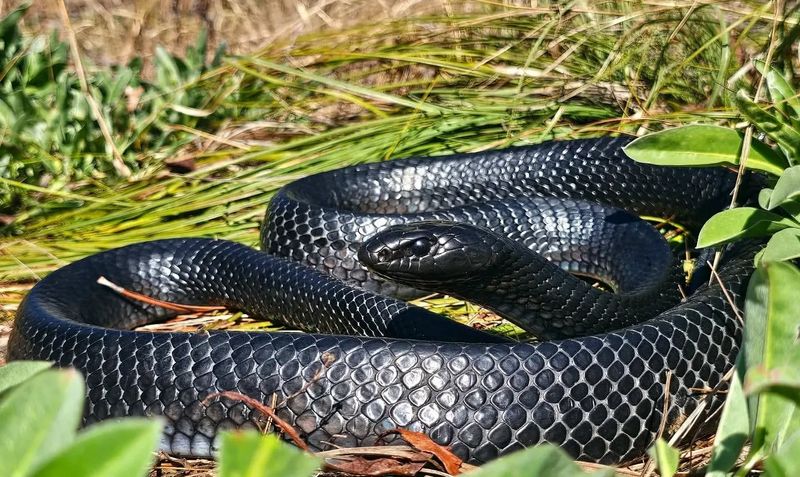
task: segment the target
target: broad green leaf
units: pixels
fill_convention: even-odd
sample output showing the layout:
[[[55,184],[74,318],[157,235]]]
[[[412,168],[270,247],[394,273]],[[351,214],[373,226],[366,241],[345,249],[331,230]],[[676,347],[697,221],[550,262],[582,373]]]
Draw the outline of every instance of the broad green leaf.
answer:
[[[758,198],[758,204],[761,208],[766,209],[769,207],[769,203],[773,190],[769,188],[764,188],[759,191]]]
[[[748,437],[750,428],[749,423],[747,401],[742,388],[741,377],[743,365],[743,358],[741,354],[737,362],[737,372],[733,374],[722,412],[719,425],[715,435],[711,458],[708,464],[706,477],[726,477],[730,469],[735,465]]]
[[[764,392],[774,392],[782,395],[800,405],[800,369],[793,365],[791,366],[780,366],[770,369],[766,369],[761,366],[757,366],[748,370],[745,377],[744,390],[746,394],[752,395]]]
[[[573,477],[590,475],[581,470],[579,466],[561,449],[551,444],[545,444],[515,452],[507,456],[492,461],[475,470],[462,474],[466,477]],[[613,470],[594,472],[592,476],[614,476]]]
[[[771,100],[779,110],[789,118],[796,118],[800,117],[800,101],[797,94],[781,73],[773,67],[768,67],[763,61],[757,60],[755,64],[759,72],[765,76],[767,88]]]
[[[146,476],[154,459],[161,433],[162,425],[160,421],[137,418],[128,418],[115,422],[103,422],[92,426],[77,436],[73,443],[46,462],[32,473],[31,477],[60,477],[68,475],[86,477],[129,477]]]
[[[768,202],[767,209],[771,210],[780,205],[794,198],[800,197],[800,166],[793,166],[785,170],[778,179],[774,187]]]
[[[800,228],[785,228],[777,232],[771,237],[767,245],[763,251],[759,256],[757,263],[762,264],[768,262],[791,260],[800,257]]]
[[[739,207],[720,212],[711,217],[704,225],[699,233],[697,247],[702,248],[733,241],[741,238],[765,236],[789,227],[798,227],[800,224],[774,213],[750,207]]]
[[[634,140],[624,148],[625,154],[639,162],[657,165],[694,167],[720,165],[738,166],[744,139],[744,134],[733,129],[708,125],[691,125],[657,132]],[[788,166],[786,160],[761,141],[752,138],[747,163],[749,169],[759,170],[778,175]]]
[[[771,98],[776,107],[789,118],[797,119],[800,115],[800,101],[798,101],[798,95],[786,80],[780,73],[773,69],[767,74],[767,83]]]
[[[768,456],[764,462],[765,475],[769,477],[795,477],[800,466],[800,431],[795,430],[793,434],[786,439],[784,445],[776,452]]]
[[[767,372],[784,367],[796,366],[800,359],[800,345],[797,341],[797,332],[800,321],[800,302],[797,298],[797,291],[800,287],[800,270],[787,262],[772,262],[756,269],[750,281],[746,297],[744,338],[742,351],[746,369],[760,368]],[[751,441],[753,452],[769,453],[779,446],[792,426],[797,425],[800,414],[796,413],[796,405],[781,394],[773,392],[764,392],[750,397],[748,404],[753,432]]]
[[[800,132],[791,125],[788,120],[771,113],[757,104],[751,99],[743,91],[739,91],[735,96],[734,101],[740,112],[758,129],[764,132],[778,144],[789,158],[795,158],[800,157]]]
[[[72,442],[83,411],[84,391],[83,377],[76,370],[57,370],[53,369],[41,372],[8,392],[0,402],[0,474],[5,477],[21,477],[27,475],[29,471],[55,454]]]
[[[255,432],[224,432],[221,437],[221,446],[219,462],[219,477],[267,477],[271,476],[294,477],[308,477],[314,474],[322,463],[320,459],[283,442],[274,435],[262,435]]]
[[[0,368],[0,395],[6,390],[23,382],[29,379],[35,375],[47,369],[52,367],[52,363],[41,361],[13,361],[1,367]]]
[[[664,439],[659,437],[656,441],[654,445],[648,452],[650,455],[656,462],[659,472],[660,477],[673,477],[677,472],[680,459],[680,452],[676,449],[670,446]]]
[[[791,200],[783,203],[780,207],[784,212],[792,217],[796,221],[800,222],[800,200]]]

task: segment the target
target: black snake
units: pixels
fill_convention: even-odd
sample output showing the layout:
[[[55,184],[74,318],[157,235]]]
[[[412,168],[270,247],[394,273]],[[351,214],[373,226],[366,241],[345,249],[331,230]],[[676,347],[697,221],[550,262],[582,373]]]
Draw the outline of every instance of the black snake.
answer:
[[[262,252],[231,242],[207,239],[177,239],[141,243],[94,255],[53,272],[35,286],[19,309],[9,346],[11,359],[43,359],[82,370],[88,387],[87,422],[128,415],[165,415],[167,422],[162,448],[180,455],[210,455],[219,428],[256,427],[257,417],[243,403],[223,398],[203,400],[219,391],[237,391],[268,404],[277,399],[277,410],[313,447],[370,445],[386,430],[400,427],[425,432],[469,461],[479,463],[523,447],[549,440],[579,459],[616,463],[639,456],[653,441],[663,417],[668,430],[695,408],[705,389],[716,386],[731,367],[739,346],[741,324],[716,280],[678,303],[670,250],[645,239],[653,235],[626,212],[668,218],[693,230],[728,203],[736,175],[727,170],[662,168],[634,163],[621,152],[627,139],[600,138],[429,158],[412,158],[353,167],[307,177],[286,186],[272,199],[262,231]],[[137,326],[169,318],[175,313],[127,299],[96,283],[99,276],[155,298],[189,304],[223,304],[320,334],[273,332],[150,333],[128,331]],[[517,343],[464,326],[387,295],[409,298],[434,285],[437,271],[455,267],[440,288],[458,295],[474,292],[492,308],[518,319],[552,342]],[[753,251],[744,247],[727,252],[717,274],[737,307],[751,270]],[[605,278],[617,293],[599,291],[557,268]],[[491,254],[484,247],[489,228],[519,242],[492,239]],[[428,262],[430,256],[455,250],[463,255]],[[599,228],[602,242],[582,230],[586,223]],[[491,278],[479,274],[497,262],[503,266]],[[592,319],[623,329],[603,333]],[[528,248],[539,252],[556,265],[532,258]],[[358,251],[374,268],[370,272],[358,262]],[[554,305],[540,297],[554,292]],[[605,244],[612,235],[624,245]],[[384,275],[397,277],[401,283],[383,280]]]

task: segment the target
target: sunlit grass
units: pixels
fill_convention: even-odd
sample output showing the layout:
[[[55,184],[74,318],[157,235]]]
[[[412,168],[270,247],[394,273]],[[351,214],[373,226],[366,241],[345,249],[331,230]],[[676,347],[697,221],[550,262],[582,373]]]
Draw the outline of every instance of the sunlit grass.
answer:
[[[728,54],[727,30],[736,30],[739,48],[756,50],[771,20],[761,2],[739,3],[737,12],[726,6],[657,6],[617,1],[572,11],[484,4],[477,13],[415,18],[302,37],[290,45],[276,44],[252,55],[226,58],[221,66],[180,87],[188,93],[204,96],[202,109],[211,116],[192,127],[174,124],[179,140],[141,155],[139,171],[128,182],[99,178],[48,190],[29,190],[40,205],[20,210],[0,241],[0,275],[5,281],[34,280],[65,263],[98,251],[147,239],[193,236],[219,237],[257,245],[258,227],[272,193],[294,178],[343,166],[417,154],[432,155],[458,151],[473,151],[555,139],[614,133],[635,133],[693,121],[730,121],[733,117],[718,78],[731,76],[742,64]],[[194,170],[187,173],[171,172],[164,164],[175,159],[193,160]]]

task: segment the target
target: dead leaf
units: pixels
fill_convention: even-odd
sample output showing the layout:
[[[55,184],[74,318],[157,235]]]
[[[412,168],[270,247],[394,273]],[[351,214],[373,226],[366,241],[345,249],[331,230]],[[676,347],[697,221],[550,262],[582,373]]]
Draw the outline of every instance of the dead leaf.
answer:
[[[383,476],[392,475],[414,477],[424,466],[426,462],[402,462],[393,458],[381,458],[369,459],[361,457],[353,457],[351,458],[343,458],[331,459],[326,462],[324,467],[328,470],[367,476]]]
[[[436,457],[443,465],[446,471],[453,476],[462,473],[463,460],[457,456],[447,447],[438,444],[425,434],[418,432],[398,428],[388,432],[396,432],[407,442],[413,447],[421,451],[430,453]]]

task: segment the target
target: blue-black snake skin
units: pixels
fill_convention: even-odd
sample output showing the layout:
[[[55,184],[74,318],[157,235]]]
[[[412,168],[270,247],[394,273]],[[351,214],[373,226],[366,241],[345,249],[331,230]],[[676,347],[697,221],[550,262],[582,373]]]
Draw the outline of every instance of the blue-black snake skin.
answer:
[[[736,174],[724,169],[663,168],[635,163],[621,151],[628,139],[602,138],[559,142],[469,154],[397,160],[353,167],[307,177],[286,186],[272,199],[262,230],[262,251],[222,240],[186,238],[137,244],[94,255],[57,270],[36,285],[20,307],[9,344],[9,358],[49,360],[84,372],[88,389],[86,423],[126,415],[164,416],[167,424],[161,448],[179,455],[212,456],[219,429],[260,425],[259,417],[241,402],[207,396],[224,391],[237,391],[269,405],[275,398],[278,415],[290,423],[313,448],[372,445],[383,432],[398,427],[424,432],[471,463],[481,463],[527,446],[551,441],[579,459],[615,464],[641,455],[653,442],[663,418],[672,430],[729,371],[740,346],[741,324],[733,310],[740,302],[752,267],[753,249],[743,246],[726,251],[717,272],[733,303],[729,302],[716,280],[643,323],[593,335],[532,343],[518,343],[473,330],[395,298],[419,294],[412,288],[381,280],[356,262],[360,244],[389,225],[424,220],[467,220],[522,241],[570,270],[572,258],[538,246],[540,235],[559,235],[554,223],[569,222],[570,213],[589,201],[615,206],[635,214],[668,218],[692,231],[729,203]],[[125,288],[165,300],[188,304],[222,304],[312,332],[257,332],[159,333],[129,331],[137,326],[167,319],[175,313],[130,300],[95,282],[100,275]],[[555,215],[518,213],[513,201],[521,197],[536,199]],[[625,253],[610,246],[584,253]],[[596,330],[569,324],[578,335]],[[668,395],[667,416],[661,415]],[[641,281],[635,275],[619,280]],[[553,293],[571,293],[555,286]]]

